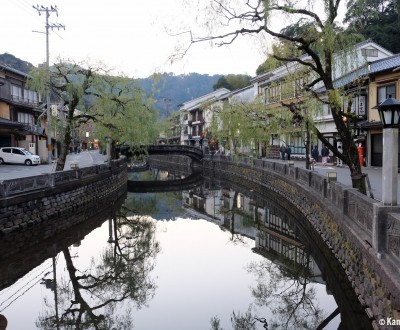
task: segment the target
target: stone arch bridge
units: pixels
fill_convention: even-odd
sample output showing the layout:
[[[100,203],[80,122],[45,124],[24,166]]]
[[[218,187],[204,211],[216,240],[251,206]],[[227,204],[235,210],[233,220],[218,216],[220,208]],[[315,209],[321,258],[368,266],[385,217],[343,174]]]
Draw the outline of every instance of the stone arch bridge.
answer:
[[[149,155],[153,155],[157,154],[162,155],[185,155],[198,162],[201,162],[203,158],[203,150],[201,147],[185,145],[165,145],[159,144],[161,145],[148,145],[147,150]]]

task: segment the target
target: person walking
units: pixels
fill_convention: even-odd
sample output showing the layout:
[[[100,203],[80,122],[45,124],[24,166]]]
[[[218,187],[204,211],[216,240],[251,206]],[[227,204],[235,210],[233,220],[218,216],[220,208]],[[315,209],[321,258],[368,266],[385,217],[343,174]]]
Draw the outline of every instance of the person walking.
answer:
[[[315,145],[311,152],[311,156],[313,160],[311,160],[315,163],[318,162],[319,155],[319,151],[317,145]]]
[[[286,145],[288,146],[286,147],[285,152],[287,156],[287,160],[290,160],[291,154],[291,149],[290,145]]]
[[[280,152],[280,156],[282,161],[285,160],[285,155],[286,149],[284,145],[282,144],[279,150]]]
[[[338,156],[337,159],[337,165],[338,167],[342,167],[343,166],[343,162]],[[342,146],[341,142],[337,144],[337,148],[340,153],[342,154]]]
[[[329,156],[329,151],[327,147],[326,146],[322,146],[324,147],[321,150],[322,161],[322,165],[325,166],[327,165],[327,163]]]

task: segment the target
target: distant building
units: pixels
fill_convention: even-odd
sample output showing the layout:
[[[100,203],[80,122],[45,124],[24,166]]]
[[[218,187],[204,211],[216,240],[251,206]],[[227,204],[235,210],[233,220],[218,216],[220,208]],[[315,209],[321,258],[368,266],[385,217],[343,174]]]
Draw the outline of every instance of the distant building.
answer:
[[[0,64],[0,147],[9,146],[15,146],[22,147],[40,156],[42,161],[46,161],[47,155],[46,128],[40,126],[39,121],[45,111],[45,109],[39,107],[39,98],[37,93],[31,90],[27,89],[26,84],[29,75],[5,65]]]

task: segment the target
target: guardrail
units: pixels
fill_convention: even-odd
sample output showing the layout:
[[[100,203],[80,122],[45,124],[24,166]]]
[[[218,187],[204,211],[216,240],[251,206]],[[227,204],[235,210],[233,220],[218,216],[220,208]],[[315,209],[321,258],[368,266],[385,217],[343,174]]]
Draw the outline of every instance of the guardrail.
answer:
[[[67,170],[59,172],[45,174],[34,176],[0,181],[0,198],[7,198],[16,195],[39,190],[56,187],[57,184],[79,180],[97,175],[119,167],[126,162],[125,156],[118,160],[113,160],[110,167],[106,164],[95,165],[87,167]]]

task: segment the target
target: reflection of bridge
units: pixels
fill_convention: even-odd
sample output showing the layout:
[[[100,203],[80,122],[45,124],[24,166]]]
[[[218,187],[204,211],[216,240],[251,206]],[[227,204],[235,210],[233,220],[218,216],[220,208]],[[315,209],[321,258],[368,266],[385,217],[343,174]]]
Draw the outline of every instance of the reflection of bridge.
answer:
[[[184,155],[189,157],[199,162],[202,160],[203,156],[203,151],[200,147],[185,145],[148,145],[147,149],[150,156],[151,155],[157,154],[164,155],[172,154],[179,155]]]
[[[142,193],[147,192],[161,192],[176,191],[187,190],[192,189],[201,184],[203,180],[201,172],[195,172],[183,179],[170,180],[160,181],[161,180],[153,181],[138,181],[128,180],[127,191],[130,192],[138,192]]]

